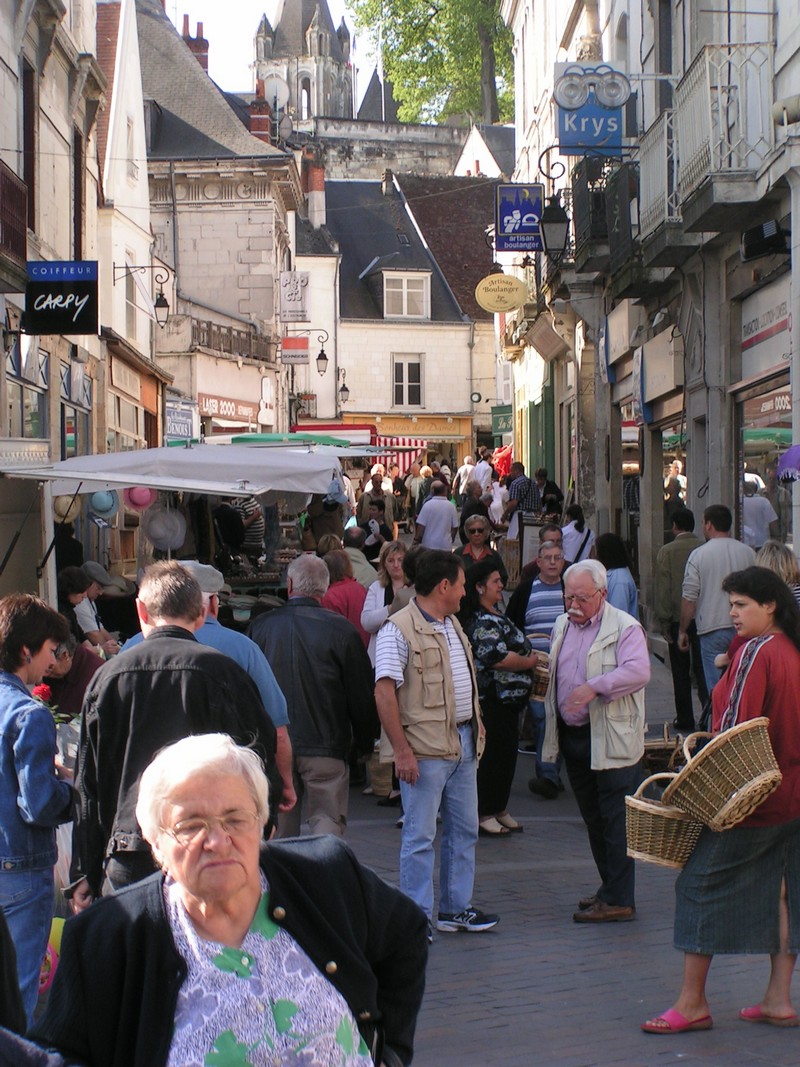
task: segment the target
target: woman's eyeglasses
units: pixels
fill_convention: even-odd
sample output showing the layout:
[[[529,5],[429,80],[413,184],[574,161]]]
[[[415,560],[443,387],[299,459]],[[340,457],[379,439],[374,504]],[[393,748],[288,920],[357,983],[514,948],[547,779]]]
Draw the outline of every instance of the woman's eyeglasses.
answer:
[[[213,826],[218,826],[224,834],[233,837],[245,834],[253,829],[259,820],[259,816],[254,812],[236,810],[218,818],[203,819],[199,818],[192,818],[180,821],[171,828],[162,827],[163,831],[173,838],[181,847],[190,847],[200,836],[207,837]]]

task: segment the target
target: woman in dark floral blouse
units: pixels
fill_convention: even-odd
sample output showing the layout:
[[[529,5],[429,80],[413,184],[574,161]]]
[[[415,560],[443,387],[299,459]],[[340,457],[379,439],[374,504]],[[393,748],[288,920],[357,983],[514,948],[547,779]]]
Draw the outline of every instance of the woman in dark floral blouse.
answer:
[[[488,558],[470,567],[466,575],[466,590],[459,616],[471,643],[477,675],[480,701],[486,733],[486,745],[478,770],[478,801],[480,832],[485,835],[502,836],[523,828],[506,810],[516,765],[519,714],[527,704],[532,682],[532,671],[539,659],[524,634],[498,609],[502,601],[503,581],[496,562]]]

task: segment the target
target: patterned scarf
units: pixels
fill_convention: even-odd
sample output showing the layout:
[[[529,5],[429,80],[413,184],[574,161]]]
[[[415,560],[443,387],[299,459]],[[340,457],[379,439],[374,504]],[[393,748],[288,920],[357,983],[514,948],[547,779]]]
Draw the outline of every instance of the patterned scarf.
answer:
[[[775,634],[768,634],[751,639],[742,649],[729,699],[728,705],[723,713],[720,725],[720,732],[727,730],[736,724],[743,690],[747,677],[760,649],[773,638]]]

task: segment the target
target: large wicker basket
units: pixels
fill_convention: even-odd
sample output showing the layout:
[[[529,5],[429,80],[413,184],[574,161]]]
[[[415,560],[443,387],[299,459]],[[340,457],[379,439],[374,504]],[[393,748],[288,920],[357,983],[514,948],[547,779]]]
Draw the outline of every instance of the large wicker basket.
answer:
[[[740,822],[756,808],[780,785],[782,778],[769,738],[767,717],[760,717],[735,726],[715,736],[697,754],[691,755],[690,749],[696,740],[711,736],[706,733],[689,734],[684,743],[687,764],[667,787],[663,797],[664,803],[676,806],[716,831],[726,830]]]
[[[696,844],[703,826],[681,810],[663,802],[642,797],[644,790],[652,783],[660,779],[674,780],[674,774],[658,773],[644,780],[633,795],[625,798],[626,812],[627,853],[631,857],[669,868],[683,868]]]

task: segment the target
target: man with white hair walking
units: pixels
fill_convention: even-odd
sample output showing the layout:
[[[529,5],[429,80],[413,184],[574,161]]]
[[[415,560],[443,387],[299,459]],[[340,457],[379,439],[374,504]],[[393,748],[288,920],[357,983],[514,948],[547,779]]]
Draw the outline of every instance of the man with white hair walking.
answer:
[[[358,631],[347,619],[323,608],[320,602],[329,586],[329,571],[323,560],[305,553],[292,561],[287,570],[288,603],[284,607],[260,616],[251,624],[248,634],[265,654],[287,700],[295,786],[298,802],[291,811],[278,814],[278,832],[283,838],[300,834],[302,804],[312,833],[345,834],[349,795],[349,760],[352,746],[358,755],[371,754],[378,731],[372,666]]]
[[[580,923],[631,921],[635,916],[635,863],[626,853],[625,796],[633,793],[641,780],[641,761],[644,751],[644,689],[650,678],[650,665],[645,632],[637,620],[607,603],[607,571],[597,560],[588,560],[573,564],[565,574],[565,614],[559,617],[553,628],[551,643],[551,677],[545,701],[546,729],[542,759],[554,763],[560,751],[588,833],[590,846],[602,882],[596,893],[581,899],[573,920]]]

